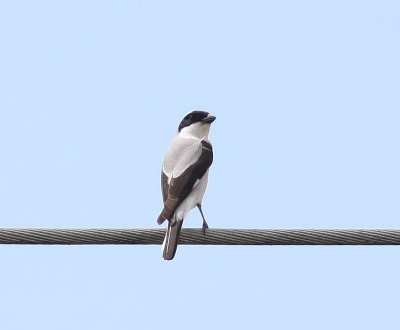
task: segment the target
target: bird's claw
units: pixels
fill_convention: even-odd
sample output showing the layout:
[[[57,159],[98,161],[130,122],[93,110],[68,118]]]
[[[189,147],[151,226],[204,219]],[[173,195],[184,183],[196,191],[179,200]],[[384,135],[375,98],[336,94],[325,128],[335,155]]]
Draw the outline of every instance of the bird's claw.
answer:
[[[205,222],[203,222],[202,231],[204,236],[206,232],[206,228],[207,230],[209,227],[207,223]]]

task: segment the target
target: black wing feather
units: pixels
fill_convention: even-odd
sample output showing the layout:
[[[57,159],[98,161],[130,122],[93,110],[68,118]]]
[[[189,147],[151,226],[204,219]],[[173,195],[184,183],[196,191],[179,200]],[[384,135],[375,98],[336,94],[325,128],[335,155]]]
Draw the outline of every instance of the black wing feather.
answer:
[[[166,175],[162,172],[162,176],[161,180],[164,203],[164,207],[157,221],[160,225],[162,223],[167,219],[171,220],[176,209],[180,204],[189,194],[197,180],[201,179],[213,162],[213,152],[211,144],[205,141],[202,141],[202,152],[198,160],[188,168],[186,170],[182,175],[176,178],[172,178],[168,186]]]

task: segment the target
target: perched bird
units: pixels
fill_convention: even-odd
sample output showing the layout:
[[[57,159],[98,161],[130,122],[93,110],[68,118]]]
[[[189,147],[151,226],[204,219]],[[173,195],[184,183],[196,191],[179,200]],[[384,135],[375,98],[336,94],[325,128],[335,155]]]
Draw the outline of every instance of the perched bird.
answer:
[[[208,138],[211,123],[217,118],[204,111],[192,111],[185,116],[180,123],[177,134],[172,141],[167,150],[164,160],[161,173],[161,184],[164,207],[157,220],[158,224],[162,224],[165,220],[169,221],[167,230],[163,245],[163,259],[168,260],[173,259],[176,252],[179,235],[184,219],[191,209],[197,206],[201,214],[203,221],[203,229],[204,233],[208,226],[201,207],[203,197],[206,189],[208,178],[208,171],[213,161],[213,153],[212,146]]]

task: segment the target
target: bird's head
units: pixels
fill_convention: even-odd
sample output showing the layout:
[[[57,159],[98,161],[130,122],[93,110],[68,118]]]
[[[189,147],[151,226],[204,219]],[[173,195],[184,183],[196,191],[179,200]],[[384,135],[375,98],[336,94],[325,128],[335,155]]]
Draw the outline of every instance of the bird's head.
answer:
[[[217,118],[207,113],[209,112],[196,110],[189,113],[183,118],[178,128],[178,132],[180,133],[192,135],[199,138],[207,137],[209,132],[210,124]]]

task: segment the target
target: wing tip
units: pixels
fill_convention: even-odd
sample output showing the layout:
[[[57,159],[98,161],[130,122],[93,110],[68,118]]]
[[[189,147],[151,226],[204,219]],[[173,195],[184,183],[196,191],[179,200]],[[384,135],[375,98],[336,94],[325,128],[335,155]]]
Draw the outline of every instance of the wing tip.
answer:
[[[162,212],[158,217],[157,220],[157,222],[160,226],[163,222],[164,224],[164,221],[167,219],[163,216]]]

